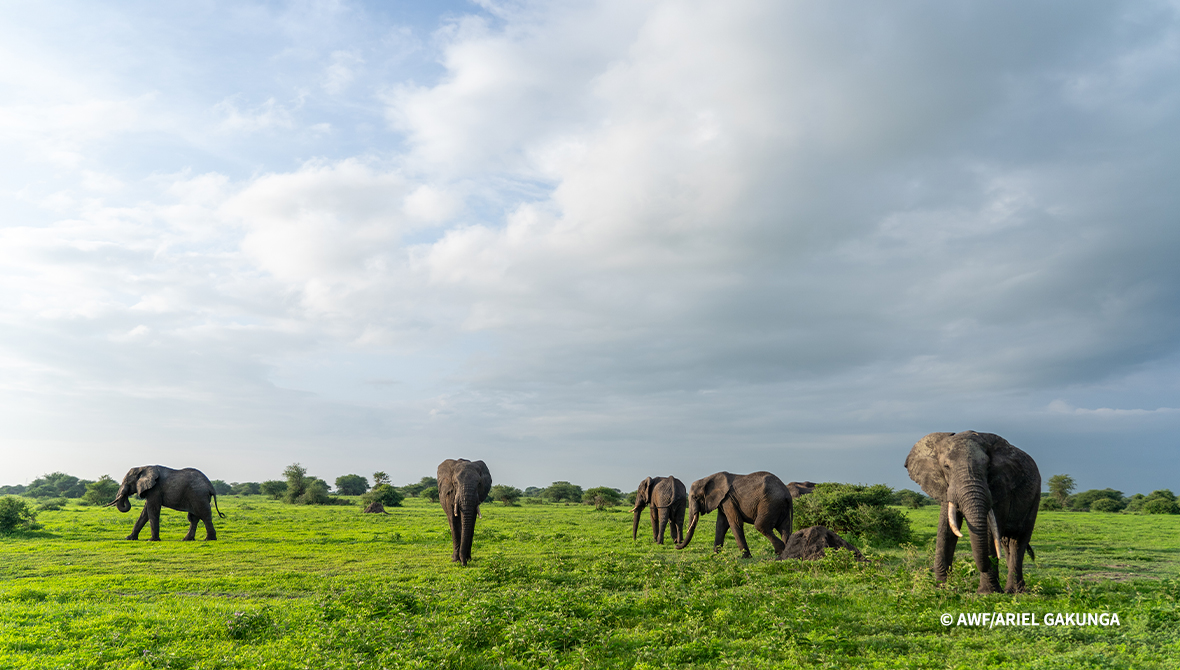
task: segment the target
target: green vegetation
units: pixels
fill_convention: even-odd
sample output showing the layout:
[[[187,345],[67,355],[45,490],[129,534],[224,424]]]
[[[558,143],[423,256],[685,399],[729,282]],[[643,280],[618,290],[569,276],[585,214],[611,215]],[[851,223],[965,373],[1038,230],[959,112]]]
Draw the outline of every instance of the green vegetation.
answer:
[[[376,485],[361,498],[366,505],[376,502],[381,504],[385,507],[400,507],[405,497],[400,490],[385,483],[381,483]]]
[[[353,496],[362,495],[370,489],[368,481],[365,477],[354,474],[348,474],[336,478],[335,483],[336,492],[342,495],[346,495]]]
[[[848,539],[861,538],[876,544],[897,544],[909,541],[912,535],[908,519],[902,511],[888,507],[894,500],[893,490],[883,485],[861,485],[832,483],[817,483],[813,492],[796,499],[793,504],[795,529],[818,525],[830,528]]]
[[[1067,506],[1069,497],[1075,487],[1075,483],[1072,477],[1066,474],[1060,474],[1050,477],[1047,483],[1050,495],[1058,504],[1057,509],[1062,509]]]
[[[622,501],[622,493],[616,489],[605,487],[595,487],[585,491],[582,496],[582,503],[587,504],[594,505],[596,510],[602,510],[608,507],[619,505]]]
[[[583,491],[580,486],[574,485],[567,481],[556,481],[539,493],[540,497],[551,502],[567,502],[574,503],[582,501]]]
[[[498,501],[505,505],[514,505],[522,497],[523,493],[519,488],[506,485],[493,485],[488,495],[494,500]]]
[[[883,549],[860,545],[870,562],[858,564],[841,551],[819,562],[774,561],[769,544],[749,532],[754,559],[742,560],[731,537],[717,556],[705,542],[682,551],[630,539],[630,515],[620,506],[599,513],[584,505],[485,506],[469,568],[453,565],[443,511],[419,496],[388,515],[362,515],[358,507],[288,505],[259,497],[226,497],[216,542],[180,542],[187,525],[183,513],[164,510],[160,543],[123,541],[137,515],[70,503],[64,509],[37,515],[44,528],[0,537],[0,668],[362,668],[975,668],[1172,668],[1180,654],[1180,517],[1043,512],[1033,539],[1039,561],[1026,563],[1030,594],[977,596],[974,571],[962,541],[947,586],[935,587],[930,569],[938,507],[894,511],[909,517],[913,544]],[[1120,626],[994,627],[942,626],[940,614],[1115,612]]]
[[[82,498],[83,504],[94,505],[105,505],[113,500],[118,491],[119,483],[115,481],[108,475],[103,475],[99,480],[87,484],[85,492]]]
[[[0,534],[6,535],[23,530],[34,530],[40,527],[36,522],[36,513],[24,499],[14,496],[0,497]]]

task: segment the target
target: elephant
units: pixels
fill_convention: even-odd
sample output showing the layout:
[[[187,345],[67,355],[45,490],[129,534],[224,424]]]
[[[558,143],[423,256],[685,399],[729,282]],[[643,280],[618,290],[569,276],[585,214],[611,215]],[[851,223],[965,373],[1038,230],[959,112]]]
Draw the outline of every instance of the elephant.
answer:
[[[774,474],[767,472],[757,472],[745,475],[737,475],[723,471],[693,482],[688,495],[691,521],[686,535],[676,547],[683,550],[691,541],[700,516],[720,508],[716,526],[714,549],[715,554],[722,548],[726,532],[731,528],[745,559],[751,556],[744,535],[743,522],[751,522],[757,530],[770,540],[779,559],[792,532],[793,516],[792,496],[785,484]],[[781,539],[773,534],[777,529]]]
[[[684,484],[673,476],[666,477],[648,477],[641,482],[637,490],[635,504],[631,511],[633,515],[633,540],[637,539],[637,531],[641,514],[644,508],[651,504],[650,516],[652,525],[653,540],[662,546],[666,528],[671,522],[672,540],[677,543],[683,540],[685,511],[687,506],[687,496]]]
[[[119,512],[126,513],[132,508],[128,498],[134,493],[145,500],[144,507],[127,540],[137,540],[144,525],[149,522],[151,527],[151,541],[159,541],[159,527],[161,506],[187,513],[190,528],[183,541],[194,540],[198,521],[203,522],[206,532],[205,540],[216,540],[217,536],[212,521],[212,511],[216,508],[219,518],[226,518],[217,505],[215,490],[209,479],[199,470],[188,468],[178,470],[158,465],[131,468],[125,475],[114,500],[105,507],[115,506]],[[212,498],[213,508],[209,507]]]
[[[990,558],[1005,559],[1002,547],[1007,549],[1007,574],[1006,593],[1024,592],[1023,561],[1026,550],[1034,561],[1035,553],[1029,543],[1035,524],[1041,492],[1041,478],[1035,461],[1026,453],[996,434],[965,431],[958,433],[941,432],[928,434],[915,444],[904,463],[909,475],[926,493],[939,501],[941,507],[936,543],[934,570],[938,583],[946,582],[948,568],[952,562],[962,520],[966,520],[971,530],[970,541],[975,564],[980,574],[978,593],[999,592],[998,569]]]
[[[476,518],[479,514],[479,506],[487,496],[492,486],[490,471],[482,460],[473,462],[465,459],[447,459],[440,464],[437,471],[439,501],[447,516],[453,544],[452,562],[458,562],[465,567],[471,559],[471,550]]]
[[[802,496],[813,492],[816,485],[814,482],[808,481],[802,482],[791,482],[787,483],[787,487],[793,498],[798,498]]]

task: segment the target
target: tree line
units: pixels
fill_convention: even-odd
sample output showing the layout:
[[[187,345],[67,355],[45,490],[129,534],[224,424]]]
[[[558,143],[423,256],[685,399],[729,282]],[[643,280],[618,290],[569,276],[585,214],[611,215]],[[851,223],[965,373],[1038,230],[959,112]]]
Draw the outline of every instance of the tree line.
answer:
[[[1058,474],[1050,478],[1047,483],[1050,492],[1043,495],[1040,504],[1040,509],[1052,511],[1062,510],[1067,511],[1090,512],[1154,514],[1180,514],[1180,502],[1170,489],[1158,489],[1146,495],[1138,493],[1127,497],[1120,491],[1111,488],[1095,489],[1074,493],[1075,480],[1069,474]]]

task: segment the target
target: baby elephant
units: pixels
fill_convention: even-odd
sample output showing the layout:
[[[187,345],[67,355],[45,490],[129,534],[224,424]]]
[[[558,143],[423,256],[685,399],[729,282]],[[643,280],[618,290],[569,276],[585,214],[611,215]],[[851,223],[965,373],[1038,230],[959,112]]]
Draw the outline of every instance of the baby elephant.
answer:
[[[159,525],[161,506],[187,513],[190,527],[183,541],[194,540],[198,521],[203,521],[206,531],[206,540],[217,540],[212,521],[211,498],[215,509],[217,505],[215,491],[209,479],[199,470],[188,468],[177,470],[157,465],[132,468],[124,477],[115,499],[105,507],[115,506],[118,511],[125,513],[131,509],[129,498],[133,493],[145,500],[144,508],[131,533],[126,539],[135,541],[146,522],[151,524],[151,541],[159,541]],[[217,509],[220,519],[226,516]]]
[[[650,513],[652,528],[653,540],[662,545],[666,528],[671,524],[672,540],[676,543],[682,541],[684,533],[684,522],[687,503],[687,495],[685,487],[681,481],[670,475],[666,477],[647,477],[639,485],[633,510],[633,540],[637,539],[637,532],[642,512],[646,506],[651,505]]]

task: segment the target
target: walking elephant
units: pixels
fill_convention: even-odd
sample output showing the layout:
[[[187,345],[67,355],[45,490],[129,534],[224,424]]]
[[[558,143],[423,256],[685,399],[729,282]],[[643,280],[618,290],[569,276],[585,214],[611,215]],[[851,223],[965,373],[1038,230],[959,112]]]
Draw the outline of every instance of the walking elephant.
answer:
[[[642,511],[646,506],[651,505],[650,515],[652,526],[653,540],[662,545],[664,541],[665,531],[670,522],[673,542],[679,543],[683,540],[685,511],[687,506],[687,495],[685,487],[681,481],[670,475],[666,477],[648,477],[641,482],[637,490],[635,504],[631,511],[633,515],[633,540],[637,539],[637,531]]]
[[[470,560],[473,536],[476,518],[479,513],[479,506],[489,493],[492,483],[490,472],[483,461],[469,461],[465,459],[448,459],[439,465],[437,472],[437,481],[440,503],[447,515],[453,545],[452,562],[459,562],[465,567]]]
[[[687,535],[675,548],[683,549],[690,543],[701,515],[720,509],[716,526],[714,552],[721,551],[727,530],[731,529],[745,559],[751,556],[745,538],[743,524],[749,521],[762,534],[770,540],[776,554],[780,557],[791,534],[793,509],[791,492],[778,477],[768,472],[757,472],[745,475],[737,475],[727,472],[720,472],[692,483],[688,496],[689,502],[690,522]],[[773,534],[776,529],[782,539]]]
[[[131,532],[125,539],[136,541],[144,525],[150,522],[151,541],[159,541],[160,508],[165,507],[187,513],[190,528],[183,540],[188,541],[194,540],[198,521],[203,522],[206,532],[205,540],[217,540],[211,514],[216,507],[219,518],[226,518],[217,507],[215,490],[209,479],[199,470],[188,468],[178,470],[158,465],[133,468],[125,475],[113,501],[105,507],[115,506],[119,512],[125,513],[131,510],[129,498],[133,493],[145,500],[143,509]]]
[[[1041,480],[1036,463],[1029,455],[995,434],[965,431],[958,433],[930,433],[915,444],[904,463],[909,475],[926,493],[939,501],[941,506],[937,535],[934,569],[937,581],[945,583],[948,569],[952,562],[962,520],[966,520],[971,530],[970,539],[973,557],[980,576],[978,593],[999,592],[998,571],[990,559],[994,556],[1003,561],[1005,547],[1008,573],[1006,587],[1007,593],[1024,592],[1023,560],[1026,550],[1035,561],[1035,553],[1029,545],[1039,507]]]

